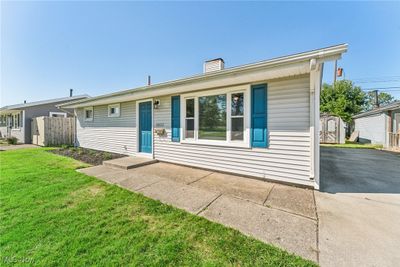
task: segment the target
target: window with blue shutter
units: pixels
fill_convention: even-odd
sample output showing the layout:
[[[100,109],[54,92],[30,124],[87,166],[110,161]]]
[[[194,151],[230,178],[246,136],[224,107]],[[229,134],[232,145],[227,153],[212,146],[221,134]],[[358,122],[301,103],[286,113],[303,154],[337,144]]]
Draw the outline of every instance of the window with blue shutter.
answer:
[[[171,123],[172,137],[172,141],[175,142],[179,142],[180,140],[180,96],[172,96],[171,101]]]
[[[268,143],[267,138],[267,84],[257,85],[252,86],[251,91],[251,143],[252,147],[259,147],[266,148]]]

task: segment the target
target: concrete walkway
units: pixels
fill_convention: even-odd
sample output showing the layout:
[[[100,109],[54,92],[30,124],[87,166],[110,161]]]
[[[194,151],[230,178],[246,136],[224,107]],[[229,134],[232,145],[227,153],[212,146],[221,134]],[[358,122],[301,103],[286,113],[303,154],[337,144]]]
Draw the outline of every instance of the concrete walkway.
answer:
[[[314,261],[318,261],[317,226],[317,220],[313,190],[293,187],[230,175],[164,163],[155,163],[155,164],[124,170],[103,166],[97,166],[79,170],[81,172],[98,178],[105,181],[128,189],[132,191],[141,193],[149,197],[185,210],[211,220],[231,227],[265,242],[271,243],[293,253]]]
[[[321,192],[315,192],[319,222],[319,260],[321,266],[399,266],[400,262],[400,154],[368,149],[349,149],[329,148],[321,147]]]
[[[33,148],[37,148],[38,146],[30,144],[21,144],[17,145],[8,145],[0,146],[0,151],[14,150],[18,149]]]

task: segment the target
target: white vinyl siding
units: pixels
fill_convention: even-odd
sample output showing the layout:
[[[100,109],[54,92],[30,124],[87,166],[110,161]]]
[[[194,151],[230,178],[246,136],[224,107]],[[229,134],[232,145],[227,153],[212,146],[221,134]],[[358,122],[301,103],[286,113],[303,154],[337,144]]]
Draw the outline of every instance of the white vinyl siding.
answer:
[[[380,144],[385,145],[386,139],[386,115],[383,113],[379,114],[371,115],[370,116],[358,118],[354,120],[355,124],[355,131],[359,131],[359,142],[364,143]]]
[[[310,99],[309,90],[310,84],[309,75],[292,78],[268,81],[268,125],[269,147],[265,149],[257,148],[253,149],[249,148],[226,147],[207,145],[171,142],[171,96],[160,97],[161,103],[159,109],[153,111],[155,124],[164,124],[167,132],[167,136],[154,136],[154,148],[155,158],[164,161],[229,172],[263,178],[309,185],[314,185],[310,180],[310,135],[309,131],[310,123]]]
[[[77,109],[77,139],[78,145],[82,147],[106,151],[129,155],[134,155],[136,151],[136,106],[134,101],[130,102],[125,102],[120,104],[120,112],[121,116],[117,117],[108,117],[108,105],[96,106],[93,107],[93,121],[85,121],[84,112],[84,108]]]
[[[160,136],[154,133],[154,157],[158,160],[250,176],[313,186],[313,181],[310,180],[310,168],[311,162],[310,153],[310,81],[309,74],[290,78],[260,82],[268,84],[268,132],[269,144],[268,148],[259,148],[216,146],[208,144],[194,144],[171,141],[171,96],[157,96],[161,103],[158,109],[154,109],[154,128],[165,128],[167,134]],[[93,121],[84,121],[83,108],[77,110],[78,119],[77,130],[77,138],[79,146],[129,155],[136,155],[136,119],[135,102],[121,102],[121,117],[109,118],[107,105],[94,106],[94,116]]]

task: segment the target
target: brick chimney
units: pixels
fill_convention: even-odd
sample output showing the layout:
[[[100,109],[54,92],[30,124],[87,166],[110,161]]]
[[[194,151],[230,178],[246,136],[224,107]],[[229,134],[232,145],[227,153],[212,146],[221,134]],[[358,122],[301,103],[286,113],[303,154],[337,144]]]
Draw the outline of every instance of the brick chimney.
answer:
[[[205,61],[203,71],[205,73],[207,73],[215,71],[223,70],[224,68],[224,60],[221,58],[216,58],[211,60]]]

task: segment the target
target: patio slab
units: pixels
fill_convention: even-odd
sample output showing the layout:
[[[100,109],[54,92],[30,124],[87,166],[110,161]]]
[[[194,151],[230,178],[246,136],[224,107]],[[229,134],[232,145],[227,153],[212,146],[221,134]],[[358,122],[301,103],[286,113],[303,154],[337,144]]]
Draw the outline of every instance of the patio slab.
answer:
[[[139,167],[142,166],[152,164],[157,162],[157,160],[149,158],[143,157],[131,157],[127,156],[129,157],[124,157],[111,160],[103,161],[103,165],[109,167],[122,169],[126,170]]]
[[[121,175],[121,177],[125,177],[125,179],[121,179],[118,183],[120,186],[128,189],[132,191],[137,191],[145,187],[155,183],[163,180],[164,179],[160,177],[155,175],[143,175],[139,172],[136,171],[136,169],[132,169],[134,170],[129,170],[125,175]]]
[[[192,184],[192,185],[196,187],[214,191],[229,195],[235,196],[241,198],[255,202],[262,205],[266,199],[270,192],[274,184],[272,183],[231,175],[220,173],[214,173],[210,175]]]
[[[223,195],[211,204],[207,209],[199,214],[211,220],[237,229],[246,234],[254,237],[262,241],[273,244],[303,257],[317,262],[317,222],[314,220],[273,209],[244,200],[228,196]]]
[[[135,169],[135,171],[142,173],[144,175],[153,175],[169,179],[179,183],[189,184],[194,182],[206,176],[211,174],[212,172],[204,170],[183,166],[178,165],[159,162],[159,163],[154,164]]]
[[[292,186],[288,186],[276,184],[272,190],[267,200],[264,205],[267,206],[283,210],[300,215],[308,217],[315,219],[317,218],[313,193],[313,190],[309,189],[299,188]]]
[[[219,195],[218,193],[212,192],[187,185],[168,180],[155,183],[138,191],[151,198],[159,200],[164,203],[172,205],[190,212],[196,214],[209,205],[212,201],[216,199]]]
[[[110,175],[112,178],[115,174],[123,172],[123,170],[114,169],[103,165],[97,165],[99,166],[95,166],[82,169],[78,169],[77,171],[83,173],[87,175],[92,176],[99,178],[105,177],[106,178],[101,180],[106,180],[108,183],[107,176],[108,175]]]

